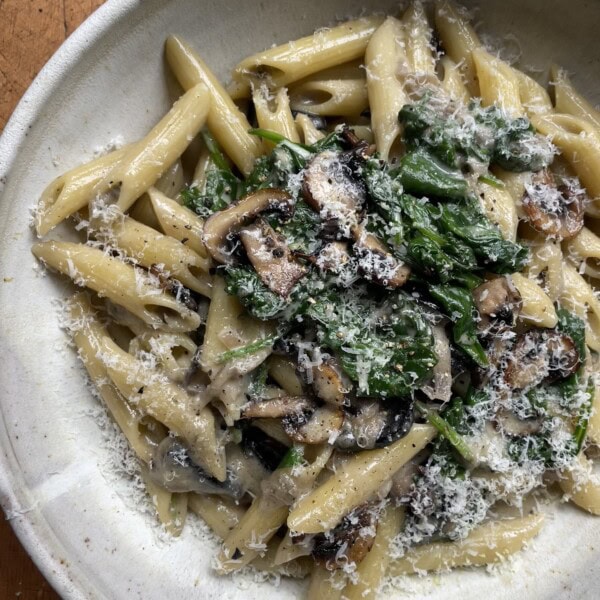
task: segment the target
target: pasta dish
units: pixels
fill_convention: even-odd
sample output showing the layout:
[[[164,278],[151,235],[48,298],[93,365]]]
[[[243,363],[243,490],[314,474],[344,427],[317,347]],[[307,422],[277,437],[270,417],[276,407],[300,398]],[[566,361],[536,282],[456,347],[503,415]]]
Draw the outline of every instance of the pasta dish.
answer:
[[[226,574],[248,567],[310,580],[308,598],[374,599],[387,578],[496,563],[523,549],[541,530],[548,501],[566,500],[593,514],[600,514],[600,480],[592,473],[600,442],[598,370],[600,346],[600,114],[573,86],[565,71],[552,65],[549,89],[493,53],[480,40],[462,9],[444,0],[427,9],[417,0],[399,17],[372,16],[345,22],[246,58],[236,66],[226,88],[189,44],[174,35],[166,39],[166,59],[181,89],[169,112],[142,139],[117,148],[56,178],[43,193],[34,219],[37,236],[55,235],[32,246],[35,257],[82,288],[65,301],[65,327],[96,391],[138,458],[140,474],[162,524],[174,537],[181,532],[189,509],[201,517],[222,541],[214,562],[217,573]]]

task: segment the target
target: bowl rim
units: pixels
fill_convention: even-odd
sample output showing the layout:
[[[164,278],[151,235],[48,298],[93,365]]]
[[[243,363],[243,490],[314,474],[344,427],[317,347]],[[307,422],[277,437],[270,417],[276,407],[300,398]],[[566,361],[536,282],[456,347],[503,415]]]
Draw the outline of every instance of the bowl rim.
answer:
[[[81,568],[74,562],[58,558],[67,554],[60,551],[61,545],[55,533],[51,530],[29,494],[19,469],[2,410],[0,396],[0,506],[17,537],[29,556],[51,586],[61,597],[76,600],[87,600],[91,592],[95,598],[100,596]],[[48,100],[79,61],[82,53],[91,48],[118,22],[140,7],[138,0],[108,0],[88,16],[58,48],[31,83],[13,111],[0,137],[0,202],[5,201],[3,197],[7,179],[17,161],[28,130]]]

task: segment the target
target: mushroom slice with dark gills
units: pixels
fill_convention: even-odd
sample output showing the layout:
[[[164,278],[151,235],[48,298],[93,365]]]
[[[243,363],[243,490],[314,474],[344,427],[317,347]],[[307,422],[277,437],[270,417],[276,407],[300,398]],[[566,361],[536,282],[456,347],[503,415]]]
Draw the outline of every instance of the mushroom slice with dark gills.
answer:
[[[473,290],[473,298],[480,317],[478,327],[480,331],[493,333],[514,327],[518,315],[522,306],[522,299],[519,292],[508,277],[498,277],[485,282]]]
[[[341,450],[350,451],[359,451],[388,446],[408,433],[414,421],[414,403],[411,398],[401,399],[391,398],[384,400],[366,398],[368,399],[354,399],[350,407],[346,408],[344,421],[341,432],[333,444]]]
[[[573,178],[562,178],[557,182],[557,178],[549,169],[544,169],[532,176],[531,183],[526,186],[522,202],[524,211],[532,227],[549,238],[557,241],[568,240],[577,235],[584,225],[584,214],[586,197],[583,191]]]
[[[307,273],[307,269],[293,257],[284,237],[279,234],[263,219],[257,219],[254,223],[240,232],[240,239],[253,266],[263,283],[273,292],[283,297],[287,297],[297,282]]]
[[[263,212],[272,211],[277,211],[288,217],[292,215],[295,205],[295,201],[291,195],[284,190],[273,188],[267,188],[258,190],[247,195],[223,210],[215,213],[206,220],[203,231],[203,241],[210,254],[220,264],[233,264],[232,250],[229,246],[233,236],[238,233],[241,228],[250,223]]]
[[[319,365],[312,368],[312,385],[315,395],[320,399],[330,404],[341,405],[348,404],[347,396],[352,389],[352,382],[344,372],[341,367],[335,359],[332,358],[324,361]]]
[[[340,524],[332,530],[314,536],[312,555],[317,564],[330,571],[358,564],[363,560],[373,545],[377,527],[378,515],[375,508],[370,502],[360,506],[344,517]]]
[[[282,423],[284,430],[293,441],[310,445],[330,442],[338,436],[342,428],[344,420],[344,413],[341,408],[330,404],[325,404],[311,411],[293,414],[287,416],[282,419]]]
[[[358,259],[358,266],[364,277],[387,288],[398,288],[405,284],[410,274],[410,268],[394,257],[382,242],[375,236],[367,231],[364,227],[358,225],[352,228],[352,233],[355,240],[354,247],[354,252]]]
[[[305,201],[321,216],[322,220],[338,231],[341,237],[350,238],[350,228],[360,221],[359,213],[366,200],[366,191],[363,183],[354,176],[354,164],[356,157],[352,152],[343,153],[327,150],[316,155],[308,164],[305,170],[302,191]]]
[[[235,499],[242,498],[244,491],[238,481],[229,474],[225,482],[220,482],[209,475],[200,467],[191,460],[187,447],[175,437],[166,437],[155,449],[149,465],[149,473],[152,480],[162,487],[173,493],[193,492],[204,494],[229,496]]]
[[[504,381],[510,388],[521,390],[537,385],[543,381],[552,381],[565,378],[576,372],[580,365],[581,359],[574,342],[568,335],[552,330],[533,329],[521,334],[517,338],[504,373]]]

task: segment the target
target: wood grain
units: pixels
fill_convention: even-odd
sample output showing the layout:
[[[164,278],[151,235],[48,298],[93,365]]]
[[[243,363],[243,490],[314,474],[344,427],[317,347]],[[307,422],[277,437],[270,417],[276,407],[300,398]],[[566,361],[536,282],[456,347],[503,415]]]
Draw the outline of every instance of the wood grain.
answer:
[[[39,71],[60,45],[79,25],[94,10],[102,4],[105,0],[0,0],[0,130],[2,130],[18,101]]]
[[[2,131],[18,101],[39,71],[60,45],[104,0],[0,0],[0,131]],[[59,600],[59,596],[50,587],[21,546],[7,521],[3,519],[0,510],[0,600]]]

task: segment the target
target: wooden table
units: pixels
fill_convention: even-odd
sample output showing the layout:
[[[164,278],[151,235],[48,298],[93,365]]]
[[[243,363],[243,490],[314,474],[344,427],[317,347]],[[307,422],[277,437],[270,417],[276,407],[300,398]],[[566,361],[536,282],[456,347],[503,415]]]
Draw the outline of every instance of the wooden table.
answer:
[[[0,0],[0,133],[20,98],[41,68],[64,40],[90,14],[105,0]],[[59,598],[36,568],[14,535],[10,526],[3,518],[0,510],[0,600],[55,600]]]

